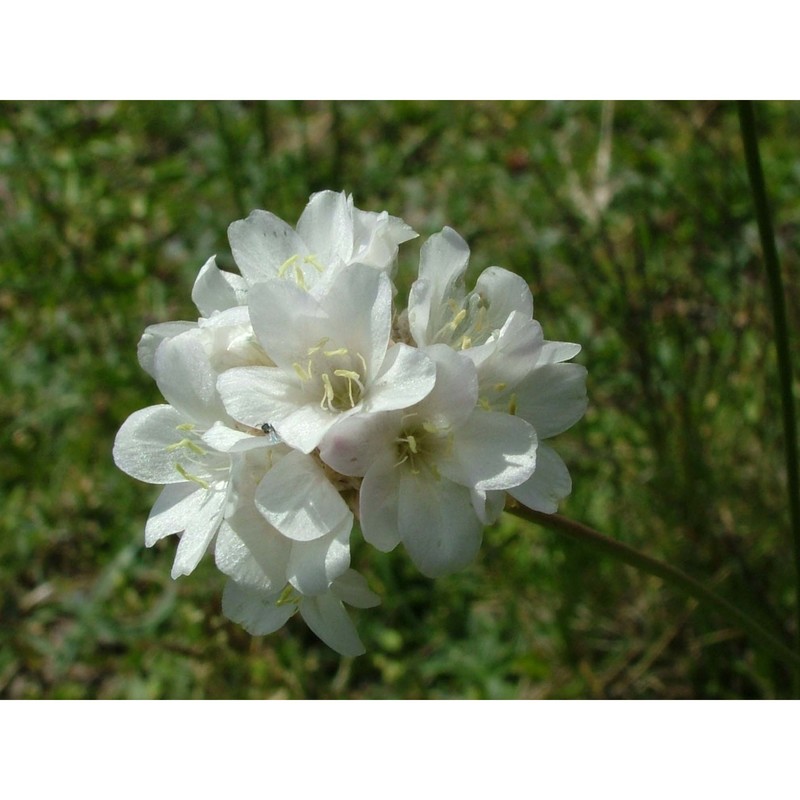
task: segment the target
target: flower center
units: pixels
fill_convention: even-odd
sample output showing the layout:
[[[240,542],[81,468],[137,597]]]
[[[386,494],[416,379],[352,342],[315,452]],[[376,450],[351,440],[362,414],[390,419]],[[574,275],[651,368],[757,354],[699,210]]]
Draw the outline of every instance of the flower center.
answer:
[[[487,321],[488,309],[488,303],[484,297],[476,292],[472,292],[460,303],[453,298],[449,298],[445,306],[446,310],[443,316],[444,322],[433,337],[433,343],[443,343],[454,348],[462,350],[485,343],[492,331]]]
[[[315,399],[319,398],[320,407],[332,412],[340,412],[354,408],[361,400],[365,391],[365,385],[367,366],[363,356],[344,347],[329,346],[329,339],[325,338],[316,345],[308,349],[305,360],[293,363],[294,370],[304,385],[307,395]]]
[[[229,466],[227,458],[215,452],[206,450],[194,423],[182,423],[175,428],[182,435],[179,440],[165,448],[168,453],[175,454],[175,469],[185,480],[193,482],[205,489],[211,489],[209,479],[214,480],[211,473],[219,471],[226,472]],[[196,475],[199,471],[203,476]]]
[[[401,434],[395,441],[396,451],[398,458],[395,467],[406,464],[413,475],[418,475],[424,467],[438,480],[439,475],[435,462],[436,458],[441,454],[443,447],[445,451],[451,445],[452,435],[447,431],[439,428],[431,422],[415,422],[410,421],[418,415],[413,413],[406,416],[411,424],[404,426]]]
[[[321,274],[325,268],[320,262],[316,256],[312,254],[301,256],[298,254],[294,254],[285,261],[278,269],[278,278],[284,278],[288,275],[294,278],[298,286],[304,290],[308,289],[306,277],[306,271],[309,266],[318,273]]]

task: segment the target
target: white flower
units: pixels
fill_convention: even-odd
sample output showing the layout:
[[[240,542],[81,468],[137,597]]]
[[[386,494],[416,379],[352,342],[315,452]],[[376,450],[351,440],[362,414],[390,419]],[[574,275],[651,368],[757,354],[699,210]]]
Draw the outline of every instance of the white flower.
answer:
[[[217,372],[212,368],[213,337],[201,328],[192,328],[162,342],[154,355],[153,370],[162,393],[169,403],[140,410],[131,415],[117,434],[113,454],[116,464],[130,475],[146,482],[166,485],[151,511],[145,530],[145,540],[148,547],[169,534],[182,533],[172,571],[173,577],[190,573],[210,546],[222,520],[228,497],[232,455],[228,451],[267,446],[270,442],[262,435],[233,430],[234,423],[226,413],[216,390]],[[234,449],[232,438],[239,443]]]
[[[322,460],[344,475],[364,476],[360,491],[360,522],[365,539],[382,551],[391,550],[401,541],[422,573],[433,577],[457,570],[471,561],[479,548],[483,527],[498,513],[493,502],[487,510],[487,494],[518,485],[528,479],[536,464],[536,433],[527,422],[510,414],[486,411],[477,406],[478,388],[476,370],[468,358],[444,345],[433,345],[425,352],[436,363],[436,382],[433,390],[417,404],[404,410],[377,415],[358,414],[332,429],[319,447]]]
[[[249,295],[250,316],[257,338],[276,366],[231,368],[220,376],[218,386],[228,412],[240,422],[252,427],[268,422],[288,445],[309,454],[333,425],[352,414],[406,408],[428,394],[435,380],[435,366],[421,351],[403,344],[389,345],[391,321],[391,284],[385,273],[358,264],[343,268],[317,297],[290,282],[274,280],[255,285]]]
[[[229,580],[226,584],[222,601],[223,613],[232,620],[240,624],[252,635],[265,635],[278,630],[297,611],[315,634],[330,647],[345,656],[355,656],[363,654],[365,650],[356,630],[344,607],[344,603],[360,608],[374,607],[379,604],[379,597],[369,590],[363,577],[351,569],[332,583],[329,592],[311,597],[303,596],[288,586],[275,592],[258,589]]]
[[[452,229],[445,227],[441,233],[431,236],[421,249],[419,277],[412,286],[408,306],[408,322],[411,334],[417,345],[421,347],[439,343],[446,344],[458,350],[463,350],[484,344],[491,334],[503,326],[511,313],[515,311],[528,318],[532,316],[533,302],[529,288],[521,277],[499,267],[488,267],[479,277],[474,292],[467,293],[464,286],[464,275],[468,266],[469,249],[465,241]]]
[[[474,291],[467,293],[463,281],[469,258],[469,247],[454,230],[446,228],[426,241],[421,252],[419,279],[413,284],[409,300],[408,321],[411,334],[420,347],[440,341],[460,351],[475,364],[479,383],[479,403],[484,409],[511,413],[530,423],[536,431],[538,441],[537,464],[534,473],[522,484],[508,489],[509,494],[528,507],[547,513],[555,513],[560,501],[571,492],[571,482],[567,467],[552,447],[542,441],[567,429],[581,418],[587,406],[585,367],[563,363],[581,352],[578,344],[545,341],[539,323],[532,319],[533,301],[529,288],[522,278],[499,267],[489,267],[479,277]],[[487,519],[497,516],[502,507],[501,497],[487,495]]]
[[[229,238],[234,259],[246,281],[251,286],[265,280],[288,277],[302,287],[311,288],[327,270],[343,265],[359,263],[387,272],[391,270],[396,257],[399,244],[415,237],[416,233],[400,219],[381,213],[364,212],[354,207],[352,197],[345,194],[325,191],[313,195],[298,222],[296,231],[281,219],[266,211],[255,210],[245,219],[232,223],[229,228]]]

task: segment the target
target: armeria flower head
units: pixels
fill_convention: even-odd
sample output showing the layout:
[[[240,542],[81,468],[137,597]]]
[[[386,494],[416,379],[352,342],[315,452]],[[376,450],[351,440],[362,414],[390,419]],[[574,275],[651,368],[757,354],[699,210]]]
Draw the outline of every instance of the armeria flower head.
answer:
[[[309,454],[333,425],[350,415],[361,412],[373,413],[407,407],[425,396],[435,384],[435,365],[420,351],[401,343],[390,345],[392,306],[390,281],[384,272],[356,263],[340,270],[324,290],[313,294],[288,281],[270,280],[252,287],[249,298],[250,314],[256,337],[277,366],[232,368],[219,377],[219,390],[229,414],[242,423],[253,427],[268,421],[288,445]]]

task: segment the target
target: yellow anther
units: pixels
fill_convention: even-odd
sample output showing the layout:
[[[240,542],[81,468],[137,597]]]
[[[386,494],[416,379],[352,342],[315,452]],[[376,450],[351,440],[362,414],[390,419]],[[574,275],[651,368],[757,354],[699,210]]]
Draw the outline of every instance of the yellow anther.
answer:
[[[308,349],[307,354],[310,356],[321,350],[329,340],[329,337],[323,337],[318,343],[318,344]]]
[[[499,382],[493,386],[494,391],[498,393],[503,391],[507,386],[507,383],[503,382]]]
[[[464,335],[461,340],[460,345],[460,349],[463,350],[469,349],[472,345],[472,340],[468,335]]]
[[[184,447],[199,455],[205,455],[206,451],[194,442],[186,438],[184,438],[178,442],[168,446],[166,449],[167,452],[173,452]]]
[[[324,272],[324,266],[320,263],[315,255],[311,254],[304,257],[304,262],[309,264],[320,273]]]
[[[282,278],[285,274],[295,263],[300,257],[296,254],[289,258],[279,267],[278,272],[278,276]]]
[[[299,603],[300,598],[296,595],[293,587],[289,584],[287,584],[276,601],[276,606],[280,607],[289,603]]]
[[[478,399],[478,404],[483,410],[490,411],[491,407],[489,402],[487,398],[482,397]]]
[[[412,435],[408,435],[405,440],[408,444],[409,449],[412,454],[416,454],[419,452],[417,443],[416,438]]]
[[[176,430],[188,432],[192,431],[196,426],[192,423],[187,422],[176,426]]]
[[[425,421],[422,425],[423,430],[429,433],[436,434],[440,432],[440,429],[434,423],[429,421]]]
[[[211,487],[207,482],[196,476],[190,474],[186,470],[181,464],[177,463],[175,465],[176,470],[187,480],[196,483],[207,490]]]
[[[348,353],[347,348],[342,347],[337,349],[323,351],[323,353],[326,357],[330,357],[340,355],[347,355]]]
[[[311,380],[311,363],[310,361],[306,372],[303,368],[298,362],[294,362],[292,366],[301,381],[307,381]]]
[[[298,285],[302,290],[307,290],[307,286],[305,281],[304,274],[300,265],[296,263],[295,268],[295,278]]]
[[[517,409],[517,394],[513,392],[509,399],[509,406],[508,404],[509,409],[508,413],[512,415],[516,415]]]
[[[451,330],[455,331],[456,329],[467,316],[467,310],[462,308],[454,317],[449,324]]]
[[[324,393],[319,406],[324,409],[327,405],[328,410],[333,410],[333,400],[335,399],[335,395],[329,375],[324,372],[321,376],[324,388]]]

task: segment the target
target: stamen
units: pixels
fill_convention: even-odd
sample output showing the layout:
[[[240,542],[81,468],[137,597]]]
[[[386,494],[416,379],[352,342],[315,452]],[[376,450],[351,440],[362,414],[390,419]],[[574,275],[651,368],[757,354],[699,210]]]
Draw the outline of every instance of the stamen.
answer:
[[[194,423],[187,422],[176,426],[176,430],[188,432],[191,431],[196,427]]]
[[[333,350],[322,351],[326,357],[330,357],[338,355],[348,355],[348,349],[343,347]]]
[[[166,452],[173,452],[184,447],[199,455],[205,455],[207,451],[206,451],[194,442],[186,438],[184,438],[178,442],[166,447]]]
[[[304,371],[303,367],[297,362],[294,362],[292,365],[296,373],[301,381],[310,381],[312,377],[311,372],[311,360],[309,363],[307,371]]]
[[[205,481],[198,477],[190,474],[186,470],[181,464],[177,463],[175,465],[176,469],[186,480],[191,481],[196,483],[206,490],[210,489],[210,485]]]
[[[307,290],[307,286],[305,281],[304,274],[300,265],[295,263],[295,278],[298,285],[302,290]]]
[[[304,262],[309,264],[320,273],[324,272],[325,267],[320,263],[315,255],[311,254],[304,257]]]
[[[307,355],[311,356],[322,349],[327,342],[329,341],[329,337],[323,337],[318,344],[308,349]]]
[[[289,603],[299,604],[300,598],[295,592],[294,588],[289,584],[287,584],[276,601],[276,606],[280,607]]]
[[[325,409],[327,404],[328,410],[335,410],[332,404],[335,397],[335,395],[329,375],[324,372],[321,376],[324,388],[324,392],[323,397],[320,403],[321,408]]]
[[[289,258],[279,267],[278,272],[278,277],[283,278],[286,272],[292,267],[299,258],[299,255],[295,254]]]
[[[509,399],[509,409],[508,413],[512,415],[516,415],[517,409],[517,393],[512,393]]]

